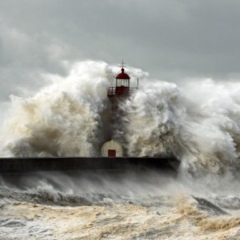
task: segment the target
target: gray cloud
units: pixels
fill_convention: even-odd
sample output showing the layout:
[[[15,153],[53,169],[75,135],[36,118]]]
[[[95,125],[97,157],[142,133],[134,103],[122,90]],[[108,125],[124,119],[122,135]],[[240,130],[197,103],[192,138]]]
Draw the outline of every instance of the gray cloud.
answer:
[[[240,16],[240,2],[233,0],[203,0],[199,1],[177,0],[166,1],[162,0],[130,0],[115,1],[109,0],[73,0],[69,1],[61,0],[0,0],[0,95],[1,99],[7,99],[10,93],[18,93],[23,88],[36,89],[46,83],[41,77],[41,73],[57,73],[63,75],[67,73],[62,61],[72,62],[85,59],[102,60],[111,64],[120,62],[122,58],[130,65],[138,67],[149,72],[151,76],[177,82],[182,78],[191,77],[209,77],[226,80],[233,76],[240,76],[239,60],[240,50],[239,46],[240,38],[239,24]]]

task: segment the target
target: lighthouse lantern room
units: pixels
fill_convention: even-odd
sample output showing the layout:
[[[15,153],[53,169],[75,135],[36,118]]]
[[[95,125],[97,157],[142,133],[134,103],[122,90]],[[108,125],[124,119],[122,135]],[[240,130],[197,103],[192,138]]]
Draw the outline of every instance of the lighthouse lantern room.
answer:
[[[132,94],[134,90],[138,88],[136,87],[130,87],[130,78],[128,74],[125,71],[123,63],[122,64],[121,72],[118,74],[117,75],[115,79],[116,79],[116,86],[114,87],[110,87],[108,90],[108,94],[107,94],[109,98],[120,97],[126,97],[130,96],[131,92]]]

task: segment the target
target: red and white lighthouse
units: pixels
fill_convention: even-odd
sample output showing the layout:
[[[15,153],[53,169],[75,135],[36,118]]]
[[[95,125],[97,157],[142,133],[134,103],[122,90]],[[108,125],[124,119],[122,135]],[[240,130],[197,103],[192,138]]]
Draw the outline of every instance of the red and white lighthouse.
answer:
[[[115,80],[115,86],[112,86],[108,88],[107,95],[111,103],[111,125],[112,131],[113,133],[115,128],[121,129],[122,124],[121,120],[125,113],[123,111],[120,107],[121,103],[130,97],[132,93],[138,89],[138,80],[137,82],[137,86],[135,87],[130,87],[130,77],[125,71],[123,63],[122,64],[121,72],[116,75]],[[121,157],[124,155],[124,151],[118,139],[114,139],[114,134],[112,134],[112,139],[104,144],[101,151],[102,152],[102,156],[107,157]]]

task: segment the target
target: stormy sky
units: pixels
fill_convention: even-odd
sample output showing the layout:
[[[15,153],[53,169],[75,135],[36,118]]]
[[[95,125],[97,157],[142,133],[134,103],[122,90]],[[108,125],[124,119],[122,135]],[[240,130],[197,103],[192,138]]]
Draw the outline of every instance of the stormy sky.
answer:
[[[186,79],[212,78],[217,81],[227,81],[240,79],[240,0],[203,0],[199,1],[191,0],[123,0],[119,1],[113,0],[0,0],[0,100],[7,100],[10,94],[14,94],[39,88],[45,84],[42,74],[46,73],[63,75],[67,74],[66,64],[84,60],[100,60],[112,64],[119,64],[123,58],[128,65],[139,68],[149,73],[151,78],[157,78],[178,83]]]

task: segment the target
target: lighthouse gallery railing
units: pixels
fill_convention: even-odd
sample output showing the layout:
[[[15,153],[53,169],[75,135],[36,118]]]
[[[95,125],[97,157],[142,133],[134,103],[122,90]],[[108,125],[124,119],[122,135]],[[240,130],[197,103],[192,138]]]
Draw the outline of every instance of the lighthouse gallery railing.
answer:
[[[107,96],[110,97],[112,97],[116,95],[130,95],[136,91],[137,89],[137,87],[109,87],[107,92]]]

